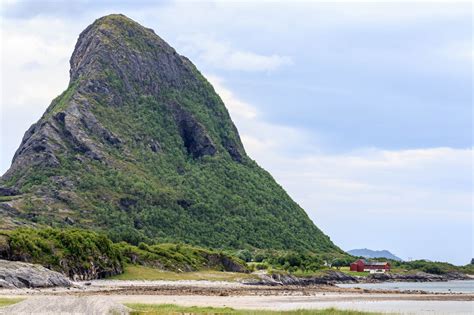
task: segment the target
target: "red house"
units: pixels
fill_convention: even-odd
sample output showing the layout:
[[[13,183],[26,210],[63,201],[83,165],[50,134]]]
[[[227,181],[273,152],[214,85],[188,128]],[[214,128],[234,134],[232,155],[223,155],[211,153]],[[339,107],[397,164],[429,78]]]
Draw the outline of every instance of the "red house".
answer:
[[[350,271],[354,271],[359,272],[375,270],[382,271],[382,272],[389,271],[391,267],[389,262],[368,261],[364,259],[360,259],[350,264]]]

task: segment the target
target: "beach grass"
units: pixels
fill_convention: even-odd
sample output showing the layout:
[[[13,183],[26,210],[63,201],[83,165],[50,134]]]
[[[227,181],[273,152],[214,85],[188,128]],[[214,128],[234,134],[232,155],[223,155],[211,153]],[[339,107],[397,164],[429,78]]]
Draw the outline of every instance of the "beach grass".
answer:
[[[127,265],[124,269],[124,273],[112,277],[109,279],[122,280],[168,280],[172,281],[181,280],[198,280],[221,281],[236,281],[256,277],[253,275],[244,273],[228,272],[217,271],[211,270],[191,272],[180,272],[182,273],[165,271],[155,268],[137,265]]]
[[[284,315],[313,315],[311,314],[320,315],[359,315],[378,314],[376,313],[361,312],[349,310],[338,310],[333,308],[321,310],[306,310],[280,311],[256,310],[238,310],[226,307],[225,308],[209,307],[195,307],[197,306],[187,307],[170,304],[127,304],[125,305],[132,309],[130,315],[150,315],[173,314],[222,314],[245,315],[275,315],[279,314]]]
[[[3,307],[18,303],[24,300],[25,299],[19,298],[1,298],[0,296],[0,307]]]

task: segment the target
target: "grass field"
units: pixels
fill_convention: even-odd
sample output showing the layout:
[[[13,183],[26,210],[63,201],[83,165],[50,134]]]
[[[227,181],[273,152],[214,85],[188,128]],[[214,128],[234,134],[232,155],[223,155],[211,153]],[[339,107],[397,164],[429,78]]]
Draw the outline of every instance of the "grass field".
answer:
[[[130,314],[135,315],[150,315],[173,314],[223,314],[246,315],[274,315],[278,314],[285,315],[309,315],[313,314],[318,315],[358,315],[375,314],[377,313],[372,313],[352,311],[346,311],[333,309],[317,310],[306,310],[284,311],[247,310],[237,310],[230,308],[197,307],[185,307],[169,304],[125,304],[133,310]]]
[[[214,271],[210,270],[208,271],[186,272],[179,273],[161,270],[154,268],[137,265],[126,265],[123,273],[112,277],[109,279],[124,280],[173,280],[171,281],[180,280],[199,280],[222,281],[237,281],[243,279],[255,277],[256,276],[250,274],[229,272]]]
[[[169,280],[173,281],[180,280],[198,280],[221,281],[238,281],[243,279],[256,278],[256,275],[241,273],[216,271],[214,270],[208,270],[192,272],[183,272],[179,273],[177,272],[165,271],[155,268],[138,265],[126,265],[122,274],[111,277],[110,279],[121,280]],[[300,276],[323,276],[327,269],[314,272],[297,272],[293,275]],[[365,276],[369,274],[369,272],[351,272],[348,267],[341,267],[340,271],[352,276]]]
[[[296,276],[306,277],[315,276],[322,276],[328,272],[329,271],[339,271],[351,276],[365,276],[369,275],[369,272],[356,272],[350,271],[350,267],[341,267],[338,269],[334,268],[328,269],[328,268],[315,271],[309,271],[305,272],[297,271],[293,273],[292,274]]]
[[[10,305],[15,304],[22,301],[24,299],[18,298],[0,298],[0,307],[4,307]]]

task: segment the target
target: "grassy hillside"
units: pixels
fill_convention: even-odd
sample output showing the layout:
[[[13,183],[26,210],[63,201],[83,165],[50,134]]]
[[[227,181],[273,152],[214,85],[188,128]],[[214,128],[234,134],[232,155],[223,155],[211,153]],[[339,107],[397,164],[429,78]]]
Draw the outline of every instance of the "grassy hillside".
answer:
[[[246,273],[229,272],[214,270],[205,270],[186,272],[182,272],[166,271],[151,267],[136,265],[126,265],[124,268],[124,273],[111,277],[111,279],[118,280],[145,280],[149,281],[158,280],[170,281],[183,280],[196,280],[219,281],[228,281],[232,282],[252,278],[256,278],[254,274]]]

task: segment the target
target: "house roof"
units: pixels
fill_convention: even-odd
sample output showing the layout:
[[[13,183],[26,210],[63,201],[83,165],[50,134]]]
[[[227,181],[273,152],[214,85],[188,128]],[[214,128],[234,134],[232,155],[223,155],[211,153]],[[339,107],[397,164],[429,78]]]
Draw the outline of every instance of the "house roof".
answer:
[[[363,265],[372,266],[384,266],[389,263],[387,262],[371,261],[364,259],[359,259],[365,264]],[[358,263],[356,262],[358,261],[354,262],[354,263]]]
[[[375,261],[363,260],[364,264],[367,265],[379,266],[383,266],[387,264],[387,262],[381,262]]]

